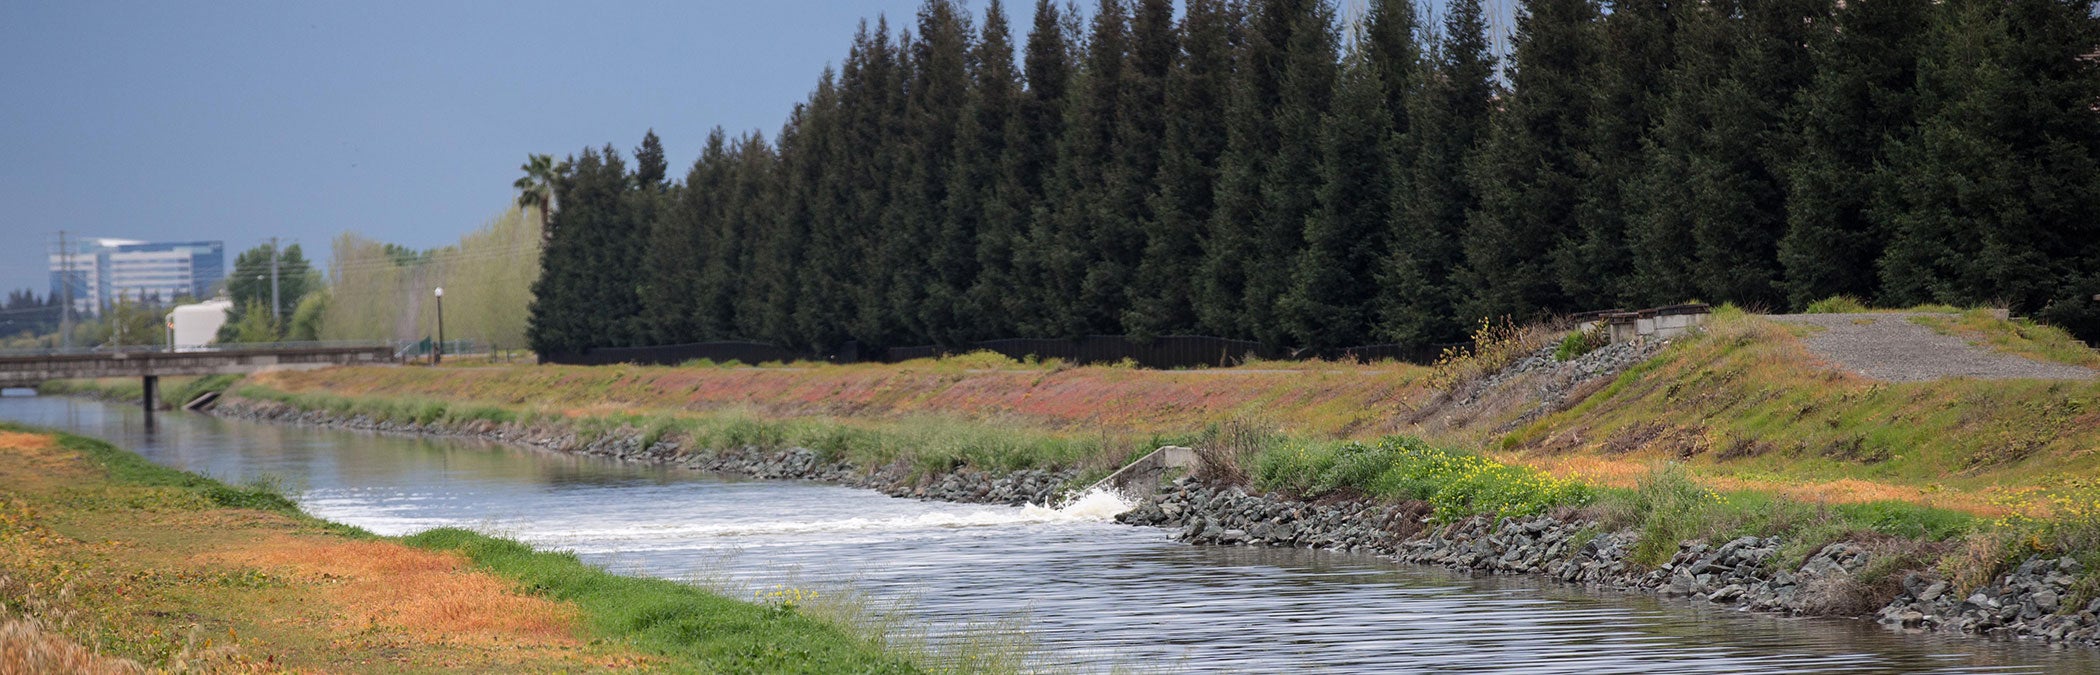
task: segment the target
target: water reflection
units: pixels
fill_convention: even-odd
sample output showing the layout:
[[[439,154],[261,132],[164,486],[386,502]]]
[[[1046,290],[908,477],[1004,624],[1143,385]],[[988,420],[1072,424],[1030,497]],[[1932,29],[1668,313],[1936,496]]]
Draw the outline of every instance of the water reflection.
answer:
[[[1404,567],[1363,555],[1272,549],[1191,547],[1172,543],[1158,530],[1124,527],[1054,512],[896,500],[867,491],[801,483],[727,480],[698,473],[448,439],[434,440],[230,422],[192,415],[165,415],[150,433],[136,409],[71,399],[0,398],[0,417],[113,439],[162,463],[237,481],[270,474],[304,490],[302,503],[315,514],[391,535],[451,524],[491,529],[544,546],[562,547],[617,570],[675,578],[722,575],[748,587],[845,584],[878,598],[912,598],[918,614],[938,628],[995,622],[1020,615],[1043,648],[1042,663],[1091,670],[1116,665],[1169,666],[1208,671],[1425,672],[2099,672],[2093,650],[1890,633],[1865,622],[1779,618],[1639,595],[1600,594],[1527,578],[1471,578],[1432,568]]]

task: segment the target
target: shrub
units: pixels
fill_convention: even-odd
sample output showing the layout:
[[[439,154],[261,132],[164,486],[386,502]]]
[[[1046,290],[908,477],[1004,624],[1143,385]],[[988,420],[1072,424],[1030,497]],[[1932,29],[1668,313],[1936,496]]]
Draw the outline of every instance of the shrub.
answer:
[[[1537,324],[1521,326],[1505,316],[1499,322],[1483,319],[1471,335],[1471,347],[1446,348],[1434,365],[1428,383],[1433,387],[1446,389],[1481,378],[1498,371],[1551,343],[1551,332],[1547,326]]]
[[[1555,351],[1554,358],[1559,361],[1570,361],[1610,344],[1609,332],[1601,328],[1593,327],[1571,332],[1563,338]]]
[[[1198,462],[1194,477],[1203,482],[1220,485],[1238,485],[1247,482],[1245,467],[1247,462],[1277,444],[1279,437],[1274,430],[1248,421],[1235,419],[1221,424],[1211,425],[1194,447]]]
[[[1802,313],[1815,314],[1861,313],[1869,310],[1866,304],[1858,298],[1845,295],[1836,295],[1812,303],[1805,308]]]
[[[1629,559],[1637,564],[1652,568],[1668,561],[1675,553],[1680,542],[1709,536],[1713,511],[1724,502],[1721,496],[1695,482],[1681,464],[1667,463],[1657,467],[1639,482],[1630,502],[1631,512],[1638,520],[1640,533],[1637,543],[1629,553]]]
[[[1373,445],[1351,442],[1324,445],[1298,444],[1265,452],[1257,463],[1256,486],[1310,498],[1349,488],[1388,498],[1428,501],[1436,521],[1449,522],[1477,515],[1512,517],[1536,514],[1554,506],[1574,506],[1590,503],[1595,493],[1585,485],[1555,478],[1537,470],[1503,464],[1481,456],[1433,447],[1413,437],[1388,437]]]

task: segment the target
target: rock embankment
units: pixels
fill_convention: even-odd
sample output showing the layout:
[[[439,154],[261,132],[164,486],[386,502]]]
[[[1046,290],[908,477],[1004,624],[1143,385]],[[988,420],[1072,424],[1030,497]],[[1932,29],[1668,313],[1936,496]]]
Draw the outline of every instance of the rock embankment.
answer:
[[[1904,593],[1876,614],[1879,621],[1885,625],[1914,629],[2021,637],[2090,644],[2100,643],[2100,597],[2079,604],[2073,597],[2079,595],[2078,580],[2085,571],[2084,565],[2073,557],[2051,558],[2031,557],[2006,576],[1964,595],[1947,582],[1910,574],[1904,581]]]
[[[628,428],[586,435],[566,425],[519,425],[480,420],[464,422],[402,423],[360,415],[344,416],[325,410],[307,410],[284,403],[229,397],[209,413],[217,416],[258,421],[390,433],[433,435],[478,439],[537,447],[555,451],[680,466],[707,471],[766,479],[810,480],[876,490],[892,496],[956,502],[1016,505],[1054,503],[1073,487],[1078,471],[1030,469],[998,474],[966,467],[931,477],[920,477],[908,466],[859,467],[806,448],[769,449],[752,447],[722,449],[686,448],[678,438],[654,438],[644,429]]]
[[[1407,563],[1434,565],[1486,574],[1536,574],[1589,586],[1703,600],[1744,610],[1815,616],[1877,616],[1882,623],[1909,629],[1940,629],[1973,634],[2008,635],[2100,645],[2100,599],[2069,613],[2063,608],[2080,567],[2075,559],[2034,560],[1964,599],[1943,583],[1912,572],[1904,578],[1902,595],[1892,601],[1877,589],[1875,575],[1897,573],[1870,570],[1875,554],[1865,547],[1843,542],[1826,545],[1790,569],[1779,563],[1783,541],[1777,537],[1742,537],[1717,545],[1683,542],[1669,561],[1650,570],[1628,560],[1639,538],[1637,531],[1610,531],[1595,523],[1543,515],[1497,519],[1478,517],[1436,526],[1426,522],[1427,507],[1368,500],[1337,500],[1315,503],[1199,485],[1183,478],[1116,519],[1122,523],[1170,528],[1174,539],[1195,544],[1316,548],[1377,553]]]

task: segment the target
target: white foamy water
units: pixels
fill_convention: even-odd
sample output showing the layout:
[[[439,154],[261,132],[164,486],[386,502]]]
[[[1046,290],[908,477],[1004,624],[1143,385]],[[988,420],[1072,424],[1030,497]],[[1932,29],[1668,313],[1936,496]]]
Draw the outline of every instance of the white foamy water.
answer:
[[[771,519],[764,518],[691,521],[593,522],[539,519],[534,523],[496,522],[493,527],[516,532],[533,543],[582,553],[627,554],[688,550],[790,546],[818,535],[836,543],[873,543],[944,538],[963,534],[963,530],[980,530],[983,536],[1001,536],[1001,532],[1017,528],[1111,522],[1114,517],[1133,506],[1112,490],[1100,489],[1087,492],[1058,507],[1033,504],[1020,507],[897,500],[844,511],[824,508],[798,509],[804,517]],[[867,511],[898,511],[896,504],[918,504],[894,515],[874,515]]]

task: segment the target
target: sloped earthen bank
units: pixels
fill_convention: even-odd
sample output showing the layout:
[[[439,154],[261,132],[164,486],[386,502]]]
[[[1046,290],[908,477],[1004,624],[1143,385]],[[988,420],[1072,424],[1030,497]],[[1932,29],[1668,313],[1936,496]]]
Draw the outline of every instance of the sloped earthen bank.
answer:
[[[1372,552],[1403,563],[1433,565],[1487,574],[1535,574],[1589,586],[1703,600],[1747,610],[1811,616],[1870,616],[1895,629],[2030,638],[2090,645],[2100,644],[2100,600],[2070,608],[2078,561],[2035,558],[1992,583],[1960,597],[1947,583],[1914,573],[1902,574],[1893,599],[1873,596],[1877,584],[1874,552],[1850,542],[1825,545],[1792,570],[1774,564],[1784,541],[1776,537],[1744,537],[1722,544],[1684,543],[1665,564],[1646,570],[1628,560],[1639,533],[1606,530],[1594,522],[1548,515],[1499,519],[1475,517],[1450,523],[1431,523],[1427,504],[1353,499],[1308,502],[1178,478],[1116,519],[1125,524],[1170,528],[1175,539],[1197,545],[1253,545]],[[1030,469],[1001,474],[965,467],[927,476],[902,463],[870,469],[835,460],[807,448],[714,450],[684,447],[678,438],[649,439],[644,429],[625,429],[587,436],[564,424],[501,424],[487,421],[403,423],[301,408],[285,403],[228,396],[211,414],[230,418],[384,432],[472,438],[624,460],[661,463],[756,478],[812,480],[875,490],[894,496],[967,503],[1050,504],[1072,494],[1079,471]]]

